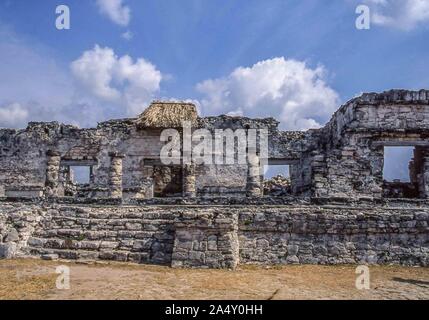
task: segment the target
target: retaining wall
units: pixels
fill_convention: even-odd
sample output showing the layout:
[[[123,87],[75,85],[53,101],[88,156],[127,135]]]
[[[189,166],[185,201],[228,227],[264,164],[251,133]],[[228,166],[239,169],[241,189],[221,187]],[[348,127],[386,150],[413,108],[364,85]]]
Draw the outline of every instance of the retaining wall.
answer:
[[[429,210],[427,206],[411,207],[316,205],[291,205],[271,206],[263,205],[241,206],[198,206],[194,205],[170,206],[148,205],[123,206],[119,205],[59,204],[9,202],[0,202],[0,257],[7,258],[29,255],[41,256],[51,254],[67,259],[130,261],[140,263],[167,264],[176,267],[233,268],[240,264],[260,264],[264,265],[285,264],[393,264],[429,266]]]

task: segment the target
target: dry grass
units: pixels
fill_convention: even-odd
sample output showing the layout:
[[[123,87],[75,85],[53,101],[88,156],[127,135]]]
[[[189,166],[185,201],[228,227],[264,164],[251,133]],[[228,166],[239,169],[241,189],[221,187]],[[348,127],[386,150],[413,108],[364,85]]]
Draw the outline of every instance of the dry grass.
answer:
[[[38,260],[28,260],[1,261],[0,265],[0,299],[5,300],[19,300],[17,299],[34,300],[47,298],[49,294],[55,287],[56,276],[55,269],[51,268],[48,264]]]
[[[196,106],[193,104],[181,102],[153,102],[140,116],[137,120],[137,125],[142,128],[177,128],[182,127],[182,121],[188,121],[194,126],[198,117]]]
[[[357,290],[355,286],[355,266],[281,266],[270,268],[251,266],[243,266],[237,271],[217,270],[192,270],[172,269],[167,267],[113,263],[97,263],[88,265],[76,263],[56,262],[48,262],[36,260],[18,260],[14,261],[0,261],[0,299],[107,299],[111,300],[122,299],[144,300],[159,299],[223,299],[227,300],[256,299],[264,300],[275,299],[429,299],[429,268],[379,267],[371,267],[371,290],[365,291]],[[55,290],[56,266],[65,264],[71,268],[71,290]],[[20,279],[15,278],[17,273],[21,275]]]

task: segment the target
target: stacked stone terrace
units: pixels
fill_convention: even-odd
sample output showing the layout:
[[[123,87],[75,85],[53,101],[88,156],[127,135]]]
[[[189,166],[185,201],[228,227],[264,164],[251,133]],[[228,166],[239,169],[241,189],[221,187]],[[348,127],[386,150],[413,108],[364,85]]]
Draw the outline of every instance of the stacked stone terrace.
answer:
[[[311,205],[264,206],[258,205],[236,206],[225,205],[207,206],[145,206],[89,205],[38,203],[0,202],[0,257],[8,258],[34,256],[50,259],[82,260],[86,261],[107,260],[126,262],[169,265],[173,267],[212,268],[234,268],[241,264],[275,265],[281,264],[392,264],[414,266],[429,266],[429,215],[427,206],[393,207],[376,206],[371,204],[357,206]]]

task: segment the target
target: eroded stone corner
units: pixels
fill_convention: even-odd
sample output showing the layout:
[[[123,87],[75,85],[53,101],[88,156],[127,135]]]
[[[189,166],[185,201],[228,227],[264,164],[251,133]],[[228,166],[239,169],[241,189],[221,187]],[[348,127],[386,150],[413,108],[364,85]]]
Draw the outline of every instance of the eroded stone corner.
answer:
[[[239,262],[238,218],[237,214],[228,213],[228,215],[218,212],[211,212],[209,213],[184,213],[175,219],[175,238],[172,257],[172,267],[177,268],[220,268],[235,269]]]

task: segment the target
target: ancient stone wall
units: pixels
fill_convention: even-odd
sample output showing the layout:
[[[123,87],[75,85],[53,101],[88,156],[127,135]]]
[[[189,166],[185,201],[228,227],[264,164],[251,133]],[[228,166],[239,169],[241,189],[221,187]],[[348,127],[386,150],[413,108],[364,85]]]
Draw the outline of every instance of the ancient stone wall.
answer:
[[[383,180],[384,146],[414,146],[428,151],[429,123],[429,90],[416,91],[393,90],[379,94],[365,94],[346,103],[335,113],[331,120],[321,131],[319,146],[311,153],[304,154],[315,161],[315,165],[311,164],[313,196],[332,197],[383,197]],[[426,171],[422,168],[420,174],[422,180]],[[425,193],[421,189],[421,195]]]
[[[225,210],[208,210],[205,212],[200,209],[187,210],[176,217],[174,225],[175,227],[175,240],[172,258],[172,267],[229,268],[233,269],[239,264],[239,257],[238,222],[236,214],[230,214]]]
[[[428,214],[427,210],[407,210],[365,207],[365,208],[334,207],[327,209],[317,209],[309,207],[300,208],[272,208],[265,210],[258,210],[248,213],[241,213],[239,219],[240,263],[273,264],[288,264],[292,263],[309,264],[384,264],[429,265],[429,243]]]
[[[135,124],[135,119],[122,119],[100,123],[97,128],[83,129],[54,122],[50,123],[30,123],[26,129],[18,130],[0,129],[0,188],[9,197],[37,198],[42,196],[57,197],[68,196],[67,166],[91,166],[90,185],[76,187],[75,195],[93,198],[107,198],[112,196],[112,181],[116,186],[115,198],[121,194],[117,181],[121,183],[122,197],[126,200],[154,197],[154,175],[156,166],[162,166],[160,159],[160,152],[165,143],[160,140],[161,129],[138,129]],[[246,192],[248,168],[246,164],[236,165],[213,165],[198,165],[195,169],[195,193],[201,196],[245,196]],[[200,118],[198,125],[214,132],[217,129],[251,129],[269,128],[271,136],[269,150],[274,158],[298,160],[298,151],[294,144],[301,135],[276,131],[278,123],[273,119],[253,119],[222,116],[218,117]],[[111,156],[113,152],[122,155],[122,166],[118,166],[118,159]],[[112,180],[112,165],[121,169]]]
[[[195,129],[207,129],[213,133],[223,129],[234,130],[264,129],[268,134],[268,153],[267,158],[255,151],[260,163],[249,162],[251,152],[246,152],[247,162],[232,165],[216,164],[198,164],[190,177],[184,167],[174,168],[161,163],[160,152],[165,143],[159,138],[163,128],[138,127],[135,119],[113,120],[101,123],[96,128],[86,129],[55,123],[30,123],[25,130],[0,129],[0,193],[10,198],[28,198],[73,196],[83,198],[118,198],[128,202],[138,199],[178,196],[195,197],[246,197],[264,196],[258,190],[262,180],[262,166],[270,164],[291,166],[291,186],[294,196],[327,197],[381,198],[390,194],[383,179],[384,146],[415,146],[415,158],[411,162],[410,170],[416,195],[421,198],[429,198],[429,91],[424,90],[418,91],[393,90],[379,94],[366,94],[351,100],[340,108],[324,128],[299,132],[278,130],[279,122],[272,118],[260,119],[225,116],[198,118]],[[71,166],[88,166],[91,173],[89,184],[74,186],[69,183]],[[112,158],[112,154],[122,155]],[[165,190],[170,185],[172,190]]]
[[[394,264],[429,266],[429,207],[427,203],[413,204],[406,206],[387,206],[365,203],[343,206],[336,204],[315,205],[298,203],[285,206],[270,206],[258,205],[238,206],[222,205],[209,207],[188,205],[162,206],[151,205],[137,206],[31,203],[4,202],[0,203],[0,255],[10,258],[19,254],[29,254],[39,256],[53,254],[66,259],[98,259],[163,264],[171,265],[175,267],[232,268],[239,264],[262,264],[266,265],[295,263],[308,264],[340,264],[345,263]]]
[[[167,209],[138,207],[72,205],[49,205],[14,203],[1,204],[0,215],[4,220],[0,224],[0,232],[4,247],[16,242],[19,252],[38,256],[49,254],[57,255],[61,258],[68,259],[131,261],[139,263],[152,263],[163,264],[170,263],[174,241],[174,214]],[[19,241],[7,241],[10,233],[19,235]]]

